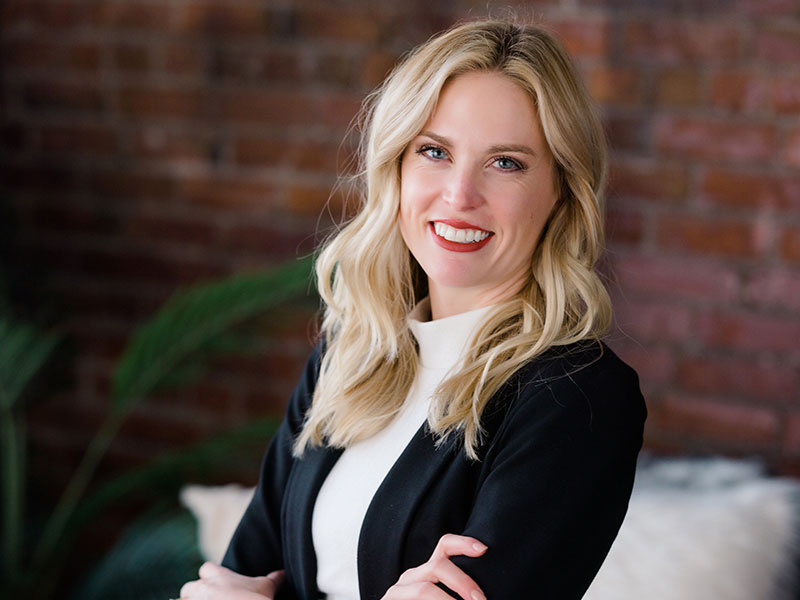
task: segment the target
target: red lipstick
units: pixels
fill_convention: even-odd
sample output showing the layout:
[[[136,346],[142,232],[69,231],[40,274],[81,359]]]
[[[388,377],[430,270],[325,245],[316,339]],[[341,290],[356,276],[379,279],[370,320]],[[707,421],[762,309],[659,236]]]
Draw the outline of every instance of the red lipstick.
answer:
[[[454,220],[436,220],[439,222],[455,228],[464,229],[473,229],[489,233],[490,235],[483,240],[478,242],[464,243],[452,242],[436,234],[434,227],[434,222],[429,222],[429,229],[435,242],[441,247],[447,250],[457,252],[473,252],[479,250],[489,243],[494,234],[484,229],[462,221]]]

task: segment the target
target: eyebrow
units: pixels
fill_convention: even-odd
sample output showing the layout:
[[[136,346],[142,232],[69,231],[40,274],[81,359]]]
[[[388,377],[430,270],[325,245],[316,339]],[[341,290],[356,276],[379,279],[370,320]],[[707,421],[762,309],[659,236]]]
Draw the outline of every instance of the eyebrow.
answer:
[[[492,146],[488,149],[488,153],[492,154],[506,152],[516,152],[536,156],[537,153],[530,147],[522,144],[501,144]],[[448,138],[434,133],[430,131],[423,131],[418,135],[428,137],[445,146],[452,146],[453,142]]]

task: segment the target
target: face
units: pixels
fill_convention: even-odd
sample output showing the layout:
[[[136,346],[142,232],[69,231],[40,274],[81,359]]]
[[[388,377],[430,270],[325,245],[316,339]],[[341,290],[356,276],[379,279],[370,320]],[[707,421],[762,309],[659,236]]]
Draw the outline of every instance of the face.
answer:
[[[509,78],[497,73],[475,72],[458,76],[447,83],[442,89],[436,109],[418,136],[411,141],[401,160],[400,229],[406,244],[428,277],[433,318],[439,318],[499,302],[515,295],[526,281],[538,239],[556,201],[553,157],[546,144],[535,108],[528,94]]]

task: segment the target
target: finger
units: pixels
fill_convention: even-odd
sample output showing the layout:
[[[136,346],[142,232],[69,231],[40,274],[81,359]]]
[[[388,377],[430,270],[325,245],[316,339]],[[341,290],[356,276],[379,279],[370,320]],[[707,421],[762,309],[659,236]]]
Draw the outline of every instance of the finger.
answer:
[[[421,582],[413,584],[405,585],[398,584],[389,589],[381,600],[452,600],[452,597],[434,584],[430,582]]]
[[[200,593],[202,584],[198,581],[191,581],[183,585],[180,591],[179,597],[181,600],[185,599],[190,600],[194,598],[201,598]]]
[[[199,575],[201,579],[206,579],[214,577],[219,577],[233,572],[210,561],[206,561],[201,566],[199,570]]]
[[[438,557],[449,557],[459,555],[464,555],[472,557],[476,557],[482,555],[488,548],[487,546],[475,538],[453,534],[445,534],[439,540],[432,554],[431,558]]]
[[[267,574],[266,578],[271,581],[275,584],[276,588],[282,584],[285,578],[285,570],[278,570]]]
[[[476,582],[460,568],[447,558],[435,558],[422,565],[423,571],[427,571],[427,577],[429,581],[442,583],[465,600],[485,600],[485,596]]]

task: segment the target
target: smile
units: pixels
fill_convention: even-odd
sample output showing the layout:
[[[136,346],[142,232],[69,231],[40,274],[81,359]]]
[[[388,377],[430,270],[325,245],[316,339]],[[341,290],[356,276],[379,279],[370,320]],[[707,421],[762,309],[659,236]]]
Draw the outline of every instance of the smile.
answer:
[[[477,252],[487,245],[495,237],[493,232],[484,230],[462,221],[447,220],[447,222],[437,221],[429,222],[429,228],[434,242],[440,247],[451,252],[466,253]]]
[[[468,228],[456,228],[441,222],[434,222],[433,225],[436,235],[446,240],[451,242],[468,244],[481,242],[489,237],[491,233],[483,230]]]

